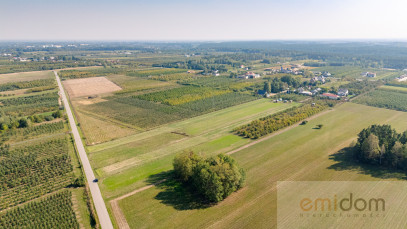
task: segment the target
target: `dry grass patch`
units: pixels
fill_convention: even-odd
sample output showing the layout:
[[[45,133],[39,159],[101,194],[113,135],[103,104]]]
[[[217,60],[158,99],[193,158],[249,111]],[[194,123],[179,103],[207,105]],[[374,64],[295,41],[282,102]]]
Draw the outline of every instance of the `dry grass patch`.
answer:
[[[55,76],[53,74],[51,71],[34,71],[32,72],[22,72],[16,73],[0,74],[0,84],[10,83],[11,82],[15,82],[30,81],[44,79],[49,79]]]
[[[63,81],[63,83],[70,97],[74,98],[75,97],[90,96],[109,93],[121,90],[121,88],[117,85],[107,79],[108,78],[102,77],[90,77],[92,78],[75,79]]]
[[[101,102],[108,101],[102,98],[98,97],[97,98],[87,99],[89,98],[82,99],[78,99],[74,102],[79,104],[82,105],[89,105]]]
[[[77,116],[79,122],[82,130],[86,138],[86,145],[92,145],[100,143],[127,136],[133,134],[138,133],[135,130],[117,125],[109,122],[104,121],[78,111]]]

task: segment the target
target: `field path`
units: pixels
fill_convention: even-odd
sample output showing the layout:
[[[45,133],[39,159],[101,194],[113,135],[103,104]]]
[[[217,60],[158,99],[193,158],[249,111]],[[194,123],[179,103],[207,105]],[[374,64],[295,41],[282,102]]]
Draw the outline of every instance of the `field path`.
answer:
[[[146,190],[155,186],[156,185],[161,183],[165,181],[167,179],[164,179],[154,184],[149,185],[133,191],[117,198],[110,201],[110,202],[112,209],[113,214],[120,229],[130,229],[130,228],[124,215],[118,203],[118,201],[133,195],[139,192]]]
[[[275,136],[285,132],[294,128],[298,126],[303,122],[301,121],[297,123],[290,126],[277,131],[263,138],[261,138],[243,146],[239,148],[228,152],[227,155],[230,155],[237,152],[247,148],[264,141],[269,139]],[[318,117],[334,110],[335,109],[330,109],[325,111],[324,111],[310,117],[304,120],[312,120]]]
[[[99,188],[98,183],[92,182],[95,178],[94,174],[92,169],[82,142],[81,137],[78,131],[75,120],[63,87],[56,71],[54,71],[55,76],[57,81],[60,92],[69,121],[73,136],[74,136],[75,144],[78,151],[87,180],[94,203],[99,220],[102,229],[114,229],[111,221],[105,204]]]

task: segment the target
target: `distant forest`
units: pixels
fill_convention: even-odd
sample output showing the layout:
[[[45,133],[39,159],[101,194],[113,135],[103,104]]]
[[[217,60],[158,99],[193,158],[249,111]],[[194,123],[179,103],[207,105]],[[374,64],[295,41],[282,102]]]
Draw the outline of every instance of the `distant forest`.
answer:
[[[211,69],[215,64],[218,69],[222,63],[234,66],[247,61],[258,60],[263,60],[267,62],[273,62],[288,58],[292,60],[310,60],[309,65],[322,66],[336,66],[349,65],[365,67],[380,68],[407,69],[407,42],[363,41],[257,41],[223,42],[174,42],[170,43],[148,42],[101,42],[89,42],[85,45],[71,43],[57,42],[65,46],[61,48],[49,47],[42,48],[41,42],[0,42],[0,53],[6,53],[21,54],[25,52],[46,51],[50,52],[57,51],[104,51],[132,50],[141,53],[163,53],[192,54],[199,55],[204,58],[203,62],[185,63],[192,69]],[[179,67],[186,68],[186,66],[180,66],[175,63],[163,63],[164,67],[170,67],[174,68]]]

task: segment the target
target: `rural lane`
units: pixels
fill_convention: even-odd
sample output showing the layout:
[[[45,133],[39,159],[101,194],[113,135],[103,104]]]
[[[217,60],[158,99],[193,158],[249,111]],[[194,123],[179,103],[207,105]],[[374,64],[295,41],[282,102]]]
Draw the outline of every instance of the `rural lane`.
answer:
[[[67,98],[59,77],[56,71],[54,72],[58,85],[65,109],[68,116],[69,121],[72,132],[76,145],[77,150],[89,185],[90,190],[99,220],[102,229],[112,229],[113,227],[112,223],[110,218],[104,201],[99,188],[98,183],[92,182],[95,178],[94,174],[89,161],[79,133],[77,128],[76,123]]]

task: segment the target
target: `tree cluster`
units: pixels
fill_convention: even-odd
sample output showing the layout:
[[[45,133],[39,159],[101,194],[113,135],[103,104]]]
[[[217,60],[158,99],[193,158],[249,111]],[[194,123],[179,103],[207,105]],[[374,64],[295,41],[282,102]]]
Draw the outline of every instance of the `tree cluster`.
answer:
[[[55,119],[56,118],[60,118],[64,115],[63,114],[61,110],[59,110],[54,112],[50,115],[32,115],[26,118],[24,117],[15,119],[13,118],[8,119],[10,120],[4,121],[0,121],[0,133],[11,130],[12,129],[22,128],[26,128],[32,126],[32,123],[41,123],[45,121],[51,121]]]
[[[223,154],[208,158],[203,158],[193,152],[185,152],[177,155],[174,159],[173,164],[175,173],[183,182],[191,185],[203,196],[210,202],[220,202],[232,193],[243,187],[245,179],[245,171],[239,167],[233,158],[227,155]]]
[[[320,104],[316,104],[313,106],[310,104],[306,104],[299,107],[294,107],[278,113],[271,115],[255,120],[248,124],[239,127],[233,130],[235,133],[241,136],[254,139],[261,137],[285,127],[289,126],[293,124],[311,116],[325,109],[328,106]]]
[[[300,86],[301,84],[301,82],[299,78],[296,78],[290,75],[286,75],[280,78],[274,78],[270,81],[266,81],[264,84],[264,90],[268,92],[269,93],[277,93],[285,90],[289,87],[293,87],[296,88]]]
[[[392,129],[390,125],[374,125],[362,130],[358,135],[355,154],[357,160],[367,163],[381,165],[399,169],[407,170],[407,130],[400,134],[396,132],[396,130]]]
[[[377,81],[372,81],[365,80],[361,81],[354,81],[342,86],[343,88],[347,88],[349,90],[349,94],[352,95],[358,95],[371,90],[384,84],[383,83],[383,82],[379,80]]]

